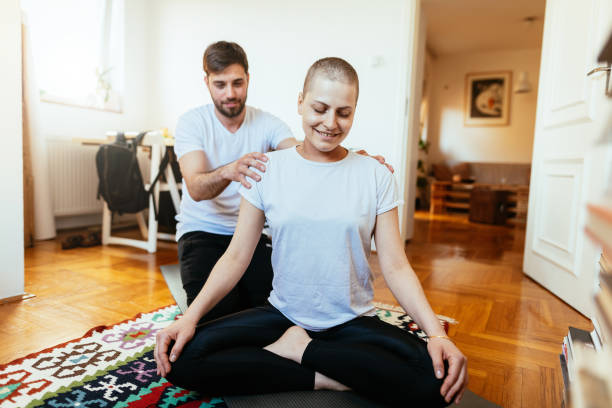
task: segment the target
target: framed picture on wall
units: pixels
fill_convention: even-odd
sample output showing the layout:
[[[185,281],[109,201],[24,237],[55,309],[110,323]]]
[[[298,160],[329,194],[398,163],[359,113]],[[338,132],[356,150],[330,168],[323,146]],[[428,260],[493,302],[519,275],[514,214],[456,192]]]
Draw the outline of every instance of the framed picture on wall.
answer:
[[[512,71],[498,71],[500,72],[470,73],[466,74],[465,88],[464,122],[466,126],[501,126],[509,124],[509,114],[511,90]]]

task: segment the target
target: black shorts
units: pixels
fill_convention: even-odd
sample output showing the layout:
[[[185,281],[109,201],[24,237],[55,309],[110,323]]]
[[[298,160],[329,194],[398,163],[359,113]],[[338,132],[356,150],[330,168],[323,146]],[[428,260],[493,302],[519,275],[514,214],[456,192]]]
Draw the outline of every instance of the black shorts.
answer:
[[[224,298],[199,321],[201,322],[209,321],[238,311],[265,304],[272,288],[271,241],[267,236],[262,235],[254,252],[251,262],[242,278],[229,294]],[[199,231],[185,233],[178,241],[178,254],[182,283],[187,296],[187,305],[191,304],[200,291],[217,261],[223,255],[230,243],[232,236],[216,234]]]

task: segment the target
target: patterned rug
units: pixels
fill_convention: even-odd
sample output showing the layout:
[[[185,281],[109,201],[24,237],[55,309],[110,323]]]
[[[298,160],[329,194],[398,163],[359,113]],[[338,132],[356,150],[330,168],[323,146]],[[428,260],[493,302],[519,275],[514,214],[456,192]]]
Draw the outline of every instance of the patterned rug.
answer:
[[[221,397],[207,397],[172,385],[157,375],[153,352],[156,333],[178,318],[181,312],[175,304],[147,313],[137,315],[133,318],[109,327],[100,326],[92,329],[82,337],[41,351],[0,366],[0,408],[14,407],[27,408],[32,407],[77,408],[110,407],[122,408],[133,407],[187,408],[228,407]],[[425,336],[412,320],[399,309],[384,305],[377,305],[379,318],[404,329],[420,337]],[[451,319],[440,316],[441,324],[448,330],[449,323],[456,323]]]

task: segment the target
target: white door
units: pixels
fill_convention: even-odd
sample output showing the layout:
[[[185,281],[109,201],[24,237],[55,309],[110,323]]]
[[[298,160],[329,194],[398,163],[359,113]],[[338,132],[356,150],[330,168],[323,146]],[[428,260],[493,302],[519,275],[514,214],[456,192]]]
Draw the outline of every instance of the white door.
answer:
[[[610,0],[548,0],[546,7],[533,157],[524,262],[524,272],[586,316],[591,316],[592,310],[591,296],[600,252],[584,235],[585,207],[586,202],[596,201],[603,188],[605,167],[601,149],[595,148],[595,141],[599,138],[610,113],[609,100],[605,95],[606,72],[600,72],[587,76],[588,72],[598,66],[597,56],[612,30],[612,8]]]

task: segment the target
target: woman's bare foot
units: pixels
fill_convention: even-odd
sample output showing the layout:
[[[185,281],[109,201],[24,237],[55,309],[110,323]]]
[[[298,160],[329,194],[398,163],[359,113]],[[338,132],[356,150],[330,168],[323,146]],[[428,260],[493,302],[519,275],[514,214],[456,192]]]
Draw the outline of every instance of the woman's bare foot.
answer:
[[[318,372],[315,372],[315,377],[314,390],[326,390],[345,391],[349,391],[350,388],[341,383]]]
[[[298,326],[292,326],[275,342],[263,348],[280,356],[301,364],[303,354],[308,344],[312,340],[304,329]],[[318,372],[315,372],[314,390],[328,390],[345,391],[350,390],[350,388]]]
[[[292,326],[275,342],[263,348],[273,353],[301,364],[303,354],[309,342],[312,340],[304,329],[298,326]]]

